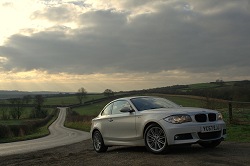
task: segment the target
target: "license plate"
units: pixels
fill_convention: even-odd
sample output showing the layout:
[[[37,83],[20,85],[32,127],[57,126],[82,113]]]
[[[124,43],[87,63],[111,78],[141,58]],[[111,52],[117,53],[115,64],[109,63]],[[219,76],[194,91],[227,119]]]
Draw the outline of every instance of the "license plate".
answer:
[[[201,131],[202,133],[206,132],[210,132],[222,130],[220,129],[220,125],[206,125],[208,126],[203,126],[201,127]]]

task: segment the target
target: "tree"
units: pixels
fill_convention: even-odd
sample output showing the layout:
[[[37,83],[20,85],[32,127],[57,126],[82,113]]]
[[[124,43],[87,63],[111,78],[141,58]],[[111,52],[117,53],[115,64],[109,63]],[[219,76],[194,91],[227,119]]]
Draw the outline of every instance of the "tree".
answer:
[[[23,109],[24,108],[23,105],[23,100],[19,98],[11,98],[13,99],[9,99],[9,101],[13,106],[11,108],[10,115],[11,115],[13,119],[20,119],[21,115],[22,115]]]
[[[111,97],[109,96],[114,96],[114,92],[110,89],[106,89],[103,93],[104,93],[104,96]]]
[[[80,104],[82,104],[83,100],[83,98],[85,98],[87,94],[87,90],[86,92],[85,88],[81,87],[80,90],[79,88],[77,94],[76,92],[77,99],[78,99]]]
[[[7,107],[1,107],[0,105],[0,111],[2,116],[1,117],[2,120],[9,120],[10,118],[9,112]]]
[[[30,102],[32,98],[30,95],[27,95],[23,97],[23,100],[25,104],[31,103]]]
[[[36,95],[34,99],[35,109],[33,113],[34,114],[33,117],[36,118],[44,118],[46,117],[48,113],[47,110],[46,110],[42,108],[43,104],[45,101],[44,97],[41,95]]]

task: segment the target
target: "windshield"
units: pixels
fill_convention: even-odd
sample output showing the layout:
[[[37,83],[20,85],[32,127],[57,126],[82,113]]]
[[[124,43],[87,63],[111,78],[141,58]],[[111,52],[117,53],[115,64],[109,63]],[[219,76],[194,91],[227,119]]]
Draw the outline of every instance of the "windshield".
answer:
[[[135,107],[136,107],[138,111],[148,110],[151,109],[168,108],[177,108],[181,107],[176,104],[168,100],[163,98],[151,97],[137,97],[139,98],[135,98],[131,99],[131,101]]]

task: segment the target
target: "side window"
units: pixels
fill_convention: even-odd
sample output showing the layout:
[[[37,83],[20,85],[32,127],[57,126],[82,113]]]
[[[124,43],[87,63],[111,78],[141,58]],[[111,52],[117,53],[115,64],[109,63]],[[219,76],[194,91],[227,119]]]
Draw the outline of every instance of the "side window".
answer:
[[[104,115],[110,115],[111,114],[112,106],[113,108],[113,103],[112,103],[108,105],[103,111],[101,115],[103,116]]]
[[[125,107],[131,107],[129,103],[127,101],[119,100],[121,101],[117,101],[113,103],[112,115],[113,114],[120,114],[123,112],[120,112],[121,109]]]

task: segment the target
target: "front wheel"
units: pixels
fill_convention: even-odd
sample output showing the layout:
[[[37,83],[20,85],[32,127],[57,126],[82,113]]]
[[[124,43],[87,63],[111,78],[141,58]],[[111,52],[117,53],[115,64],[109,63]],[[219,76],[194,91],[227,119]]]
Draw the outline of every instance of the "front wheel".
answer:
[[[213,148],[217,146],[221,143],[221,140],[215,140],[213,141],[203,142],[199,142],[199,145],[205,148]]]
[[[106,152],[108,148],[109,147],[105,146],[101,133],[97,130],[97,132],[96,130],[93,134],[93,138],[92,136],[94,150],[99,153],[104,152]]]
[[[167,143],[167,139],[166,135],[164,131],[160,126],[156,124],[152,124],[147,128],[144,136],[146,148],[151,152],[157,154],[162,153],[167,151],[168,144]]]

